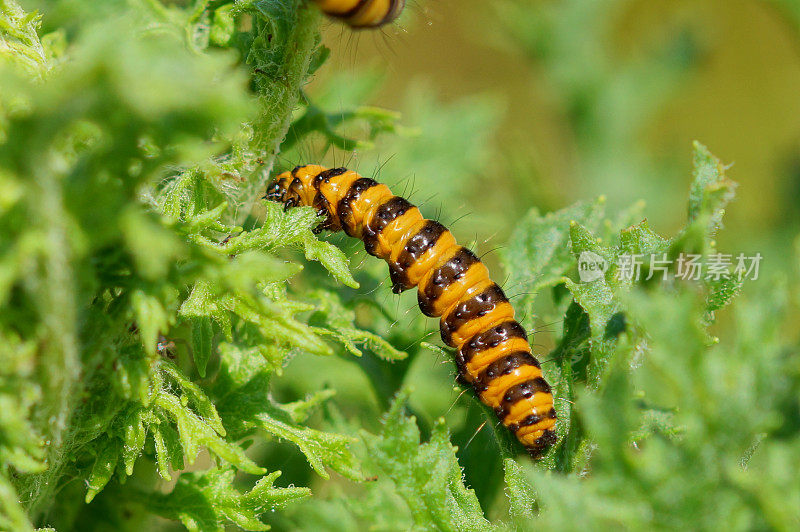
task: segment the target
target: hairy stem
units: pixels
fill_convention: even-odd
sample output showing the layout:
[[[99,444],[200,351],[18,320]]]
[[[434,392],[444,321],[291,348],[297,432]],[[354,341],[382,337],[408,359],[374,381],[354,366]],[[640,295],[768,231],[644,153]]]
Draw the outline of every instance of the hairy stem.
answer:
[[[259,115],[252,125],[254,130],[250,149],[260,160],[258,168],[252,172],[247,181],[237,192],[236,202],[240,207],[235,220],[240,224],[250,211],[253,203],[262,195],[282,142],[291,124],[292,114],[300,99],[301,89],[306,82],[314,55],[318,48],[319,36],[318,30],[320,17],[318,11],[296,1],[285,7],[279,18],[274,18],[274,13],[260,13],[257,1],[250,7],[260,14],[253,17],[255,39],[252,43],[247,58],[248,63],[253,67],[255,86],[259,96],[260,110]]]

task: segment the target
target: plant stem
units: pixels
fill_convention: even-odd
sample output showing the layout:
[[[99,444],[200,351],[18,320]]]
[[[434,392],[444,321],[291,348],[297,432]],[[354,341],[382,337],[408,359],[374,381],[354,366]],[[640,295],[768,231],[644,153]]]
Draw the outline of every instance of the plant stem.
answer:
[[[276,22],[260,14],[253,19],[255,37],[246,60],[253,68],[260,107],[259,115],[252,125],[253,131],[250,150],[259,160],[259,166],[252,172],[247,181],[236,193],[235,203],[239,206],[236,223],[242,223],[250,211],[254,202],[262,195],[282,142],[290,126],[293,114],[301,95],[301,89],[306,83],[310,67],[319,43],[319,14],[316,9],[294,2],[294,6],[285,10],[286,20]]]

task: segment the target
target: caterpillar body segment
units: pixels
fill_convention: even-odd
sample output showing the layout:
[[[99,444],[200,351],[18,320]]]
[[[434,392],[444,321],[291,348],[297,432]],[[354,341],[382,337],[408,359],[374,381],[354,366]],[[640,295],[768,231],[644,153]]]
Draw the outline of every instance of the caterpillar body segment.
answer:
[[[394,21],[401,13],[405,5],[405,0],[313,0],[323,12],[332,17],[342,19],[345,23],[354,28],[363,28],[378,27]]]
[[[489,271],[474,253],[457,243],[452,234],[440,223],[424,218],[417,207],[391,192],[387,186],[343,168],[328,169],[315,165],[306,165],[278,175],[269,186],[265,198],[283,203],[285,207],[313,206],[325,219],[318,229],[344,232],[363,241],[367,253],[387,261],[394,293],[417,287],[419,307],[425,315],[440,318],[440,332],[444,343],[456,349],[455,360],[461,377],[472,386],[482,402],[492,408],[505,426],[513,432],[534,458],[540,458],[556,440],[555,431],[556,417],[551,390],[544,378],[538,360],[533,356],[526,332],[514,317],[514,311],[503,291],[489,276]]]

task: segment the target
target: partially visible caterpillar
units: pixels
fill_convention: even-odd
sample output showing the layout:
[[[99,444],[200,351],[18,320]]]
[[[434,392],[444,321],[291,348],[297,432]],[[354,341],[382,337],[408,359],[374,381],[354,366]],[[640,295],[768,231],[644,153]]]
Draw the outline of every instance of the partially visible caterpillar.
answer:
[[[440,330],[443,341],[458,350],[455,359],[461,377],[473,386],[481,401],[493,409],[503,424],[511,430],[535,459],[539,459],[556,440],[554,429],[556,418],[550,386],[545,381],[538,361],[532,354],[525,330],[514,318],[514,310],[500,287],[490,279],[488,269],[470,250],[457,244],[451,233],[438,222],[423,218],[419,210],[402,197],[393,195],[387,186],[343,168],[328,169],[315,165],[306,165],[278,175],[268,188],[265,198],[283,203],[286,209],[298,206],[312,206],[326,218],[319,228],[333,231],[344,230],[346,234],[363,240],[367,253],[387,261],[394,294],[418,286],[418,302],[423,313],[431,317],[441,317]]]
[[[345,23],[354,28],[380,27],[393,21],[401,14],[405,4],[405,0],[313,0],[325,14],[332,17],[342,19]]]

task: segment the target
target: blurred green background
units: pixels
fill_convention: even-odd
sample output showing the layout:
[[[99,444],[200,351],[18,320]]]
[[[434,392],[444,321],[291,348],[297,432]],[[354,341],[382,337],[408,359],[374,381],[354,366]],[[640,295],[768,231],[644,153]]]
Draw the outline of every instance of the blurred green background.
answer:
[[[789,1],[593,1],[589,0],[539,1],[418,0],[411,3],[400,23],[381,32],[352,33],[333,22],[326,29],[325,44],[332,49],[332,59],[316,76],[320,85],[334,75],[354,82],[369,67],[383,78],[370,100],[380,106],[404,111],[403,124],[424,127],[426,118],[408,92],[420,92],[445,105],[464,104],[463,112],[454,111],[455,130],[475,128],[471,105],[495,104],[482,118],[484,154],[465,154],[479,176],[460,208],[471,215],[485,210],[485,193],[509,211],[478,237],[503,239],[517,216],[533,205],[544,211],[560,208],[578,200],[605,194],[614,211],[642,198],[652,228],[670,235],[684,219],[685,195],[689,182],[691,140],[699,140],[732,166],[730,174],[740,185],[738,198],[726,214],[726,230],[720,234],[720,249],[730,253],[761,251],[766,272],[786,269],[789,249],[800,220],[800,93],[800,2]],[[410,166],[386,165],[405,179],[412,171],[420,186],[429,178],[396,146],[378,154],[384,160],[397,157]],[[340,93],[345,101],[353,87],[343,82]]]
[[[304,140],[283,153],[283,167],[322,158],[328,164],[349,166],[388,183],[420,205],[424,214],[451,226],[458,240],[472,244],[502,282],[498,253],[522,216],[534,207],[545,214],[604,194],[610,215],[635,207],[659,234],[673,236],[686,219],[686,198],[691,178],[692,140],[699,140],[731,167],[728,175],[740,184],[736,198],[728,210],[718,243],[720,253],[763,254],[760,280],[746,284],[744,291],[764,291],[775,276],[790,270],[800,217],[800,4],[794,2],[742,1],[505,0],[490,2],[471,0],[412,1],[399,23],[379,32],[353,32],[332,21],[326,25],[323,40],[332,55],[305,91],[312,102],[332,114],[365,102],[402,113],[402,134],[379,136],[374,147],[349,153]],[[388,316],[375,320],[375,308],[366,306],[360,325],[380,332],[400,348],[408,348],[411,360],[386,367],[369,355],[359,360],[295,358],[287,368],[282,390],[287,401],[324,386],[337,389],[337,406],[371,430],[378,430],[384,400],[401,384],[415,387],[409,403],[425,435],[437,417],[445,415],[470,485],[487,508],[501,500],[499,456],[481,411],[453,382],[451,361],[419,347],[419,339],[435,340],[435,323],[418,317],[413,293],[398,298],[390,293],[384,264],[365,256],[359,242],[333,236],[335,242],[351,252],[360,291],[341,290],[342,298],[378,299]],[[547,354],[562,329],[562,317],[540,296],[533,315],[523,313],[523,321],[536,332],[535,351]],[[733,325],[723,309],[715,332],[724,338]],[[289,455],[283,471],[301,471],[302,458]],[[314,523],[306,505],[293,518]],[[520,289],[507,283],[503,287],[514,301]],[[385,382],[385,390],[372,390],[373,382]],[[355,125],[352,137],[364,138]],[[296,482],[314,482],[301,474]]]

